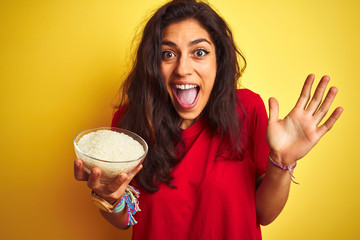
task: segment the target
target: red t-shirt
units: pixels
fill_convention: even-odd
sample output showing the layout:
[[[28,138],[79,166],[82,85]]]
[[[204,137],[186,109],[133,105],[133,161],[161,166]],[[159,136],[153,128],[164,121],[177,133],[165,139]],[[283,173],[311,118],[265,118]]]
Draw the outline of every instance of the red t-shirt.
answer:
[[[210,240],[261,239],[260,227],[257,222],[255,204],[256,177],[265,173],[267,157],[269,150],[266,143],[266,136],[267,116],[263,101],[260,96],[246,89],[238,90],[238,96],[246,115],[245,126],[247,136],[244,140],[247,147],[242,161],[226,159],[229,152],[225,151],[219,136],[211,134],[204,121],[200,119],[189,128],[182,131],[183,138],[186,146],[186,153],[181,162],[171,171],[174,178],[172,182],[177,188],[171,188],[165,184],[161,184],[157,193],[151,194],[139,189],[141,193],[139,199],[141,211],[134,216],[138,222],[133,228],[133,240],[140,240],[148,239],[155,240],[199,240],[203,239]],[[118,120],[118,116],[114,116],[112,125],[115,126]],[[242,110],[238,109],[239,115],[243,116]]]

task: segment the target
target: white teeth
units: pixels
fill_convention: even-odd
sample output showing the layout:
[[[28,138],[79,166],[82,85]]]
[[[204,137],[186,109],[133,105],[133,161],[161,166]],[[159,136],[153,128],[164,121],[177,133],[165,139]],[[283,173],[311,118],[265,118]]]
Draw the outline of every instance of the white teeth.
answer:
[[[177,89],[183,89],[181,90],[195,88],[198,87],[196,85],[188,84],[184,85],[176,84],[175,87]]]

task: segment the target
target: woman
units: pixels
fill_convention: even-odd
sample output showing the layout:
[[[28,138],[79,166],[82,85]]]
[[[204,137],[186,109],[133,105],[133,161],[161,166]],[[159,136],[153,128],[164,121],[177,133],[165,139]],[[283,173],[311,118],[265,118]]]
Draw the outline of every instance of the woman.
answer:
[[[282,120],[278,120],[278,103],[273,97],[269,101],[269,121],[261,97],[249,90],[236,90],[237,82],[244,68],[239,67],[237,55],[245,60],[237,49],[230,30],[222,18],[205,3],[192,0],[174,0],[159,8],[145,26],[134,67],[124,83],[122,104],[114,117],[112,125],[131,130],[143,137],[149,145],[149,152],[142,165],[131,175],[122,174],[110,184],[100,184],[100,169],[94,167],[90,175],[84,173],[82,160],[76,159],[75,164],[75,178],[86,182],[96,195],[110,204],[115,204],[124,196],[126,187],[135,178],[132,184],[142,192],[139,199],[141,210],[135,216],[138,222],[133,229],[133,239],[261,239],[260,225],[267,225],[277,217],[286,203],[296,162],[305,155],[334,124],[342,112],[342,108],[337,108],[322,126],[318,126],[328,110],[337,92],[335,87],[330,88],[323,102],[322,98],[329,80],[328,75],[322,78],[311,100],[310,94],[315,75],[308,76],[294,109]],[[131,214],[126,207],[117,213],[100,211],[108,221],[119,228],[126,229]]]

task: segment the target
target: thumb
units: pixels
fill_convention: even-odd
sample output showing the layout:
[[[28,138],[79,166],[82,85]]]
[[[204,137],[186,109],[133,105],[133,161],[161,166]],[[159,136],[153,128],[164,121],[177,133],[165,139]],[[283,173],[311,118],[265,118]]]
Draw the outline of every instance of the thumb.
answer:
[[[130,183],[135,176],[143,167],[143,165],[141,164],[129,174],[127,180],[126,178],[126,183],[127,185],[130,184]]]
[[[277,121],[279,116],[279,105],[277,100],[273,97],[272,97],[270,98],[269,99],[269,123],[271,123]]]

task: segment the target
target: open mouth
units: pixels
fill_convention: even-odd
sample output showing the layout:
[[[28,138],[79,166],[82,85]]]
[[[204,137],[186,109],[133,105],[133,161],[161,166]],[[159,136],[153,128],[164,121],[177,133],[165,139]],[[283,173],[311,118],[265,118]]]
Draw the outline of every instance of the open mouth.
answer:
[[[173,86],[172,90],[175,97],[178,103],[181,108],[188,109],[193,108],[196,104],[198,99],[200,87],[196,85],[190,84],[177,84]]]

